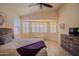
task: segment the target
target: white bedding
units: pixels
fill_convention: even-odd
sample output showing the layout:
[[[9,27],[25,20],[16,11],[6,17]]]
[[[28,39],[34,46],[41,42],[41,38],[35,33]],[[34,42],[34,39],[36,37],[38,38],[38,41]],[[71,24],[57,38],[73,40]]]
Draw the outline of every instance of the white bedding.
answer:
[[[20,54],[16,51],[17,48],[27,45],[37,42],[44,39],[39,38],[28,38],[26,39],[16,39],[11,42],[8,43],[3,45],[0,45],[0,55],[4,55],[2,56],[6,55],[10,55],[8,56],[12,55],[15,56]],[[45,50],[44,48],[43,50]]]

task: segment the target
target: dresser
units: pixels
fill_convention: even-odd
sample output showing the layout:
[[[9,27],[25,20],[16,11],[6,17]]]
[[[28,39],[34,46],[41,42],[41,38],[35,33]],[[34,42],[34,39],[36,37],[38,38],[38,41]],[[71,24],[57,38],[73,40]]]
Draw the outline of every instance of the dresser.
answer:
[[[76,36],[63,34],[61,36],[61,47],[62,47],[72,55],[75,56],[79,56],[79,36]]]

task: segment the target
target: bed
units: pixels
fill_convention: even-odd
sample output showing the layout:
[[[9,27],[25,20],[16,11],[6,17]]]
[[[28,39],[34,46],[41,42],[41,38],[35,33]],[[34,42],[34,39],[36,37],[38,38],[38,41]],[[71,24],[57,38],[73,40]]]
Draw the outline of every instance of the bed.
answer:
[[[16,49],[20,48],[20,47],[28,45],[39,41],[43,41],[43,39],[41,38],[28,38],[26,39],[15,39],[10,42],[3,45],[0,45],[0,56],[20,56],[20,55],[17,51]],[[41,49],[36,55],[37,56],[47,56],[46,47],[45,47]]]

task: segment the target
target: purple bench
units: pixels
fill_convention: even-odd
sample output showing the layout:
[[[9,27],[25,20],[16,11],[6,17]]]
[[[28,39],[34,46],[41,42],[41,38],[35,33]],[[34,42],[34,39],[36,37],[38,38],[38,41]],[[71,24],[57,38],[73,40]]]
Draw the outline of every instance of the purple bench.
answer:
[[[42,41],[41,41],[28,45],[24,46],[17,49],[18,53],[22,56],[35,56],[42,48],[46,47],[44,42]]]

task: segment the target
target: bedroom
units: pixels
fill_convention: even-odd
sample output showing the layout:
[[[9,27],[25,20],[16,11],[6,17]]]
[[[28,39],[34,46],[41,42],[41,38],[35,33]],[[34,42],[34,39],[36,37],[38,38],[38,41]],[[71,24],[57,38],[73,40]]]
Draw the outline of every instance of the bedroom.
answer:
[[[60,45],[61,41],[60,43],[61,39],[60,38],[61,34],[68,34],[68,28],[70,27],[74,27],[75,25],[75,27],[79,26],[78,21],[79,17],[78,16],[79,4],[70,4],[54,3],[49,4],[53,6],[53,8],[49,8],[44,6],[43,5],[41,9],[39,6],[40,5],[34,5],[36,6],[29,7],[29,5],[33,5],[29,3],[27,4],[23,3],[25,4],[12,4],[2,3],[4,4],[0,4],[0,14],[6,17],[4,18],[6,19],[4,24],[0,26],[2,28],[9,28],[13,29],[14,35],[14,40],[16,41],[12,41],[3,45],[0,45],[3,47],[0,47],[1,50],[0,51],[0,55],[17,55],[17,51],[14,52],[15,49],[16,51],[15,47],[19,48],[20,47],[25,46],[25,45],[40,41],[40,40],[44,41],[47,48],[45,48],[41,50],[43,52],[39,52],[38,55],[42,55],[44,53],[45,56],[54,56],[55,54],[55,56],[59,55],[57,56],[66,55],[70,55],[69,53],[62,48],[61,47]],[[63,23],[65,24],[65,28],[63,29],[60,28],[60,24]],[[69,20],[71,19],[73,20],[72,23],[70,23],[71,21]],[[8,48],[11,51],[7,51]],[[11,47],[7,46],[10,45],[11,45]],[[5,51],[3,50],[4,47]],[[70,18],[69,16],[70,14]],[[27,41],[27,44],[26,43]]]

